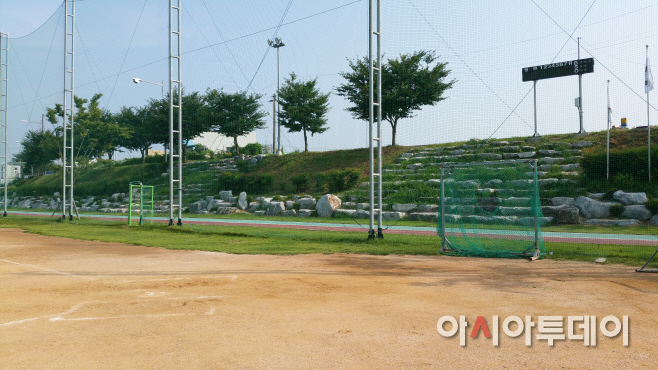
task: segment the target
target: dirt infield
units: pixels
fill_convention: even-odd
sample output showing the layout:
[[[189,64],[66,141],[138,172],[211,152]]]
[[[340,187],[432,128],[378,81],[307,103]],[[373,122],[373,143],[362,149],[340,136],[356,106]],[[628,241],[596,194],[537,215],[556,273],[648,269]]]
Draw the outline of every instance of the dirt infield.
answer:
[[[32,235],[13,229],[0,229],[0,368],[79,369],[125,368],[142,369],[286,368],[539,368],[658,368],[658,274],[638,274],[630,267],[571,262],[479,259],[475,258],[347,255],[304,255],[292,256],[238,255],[193,251],[177,251],[120,244],[83,241]],[[537,325],[532,329],[532,346],[526,347],[524,335],[512,339],[500,331],[500,345],[494,348],[491,337],[468,338],[477,316],[484,316],[492,330],[492,316],[531,316],[534,322],[541,315],[565,316],[576,315],[596,315],[598,321],[609,315],[630,317],[630,346],[624,347],[621,336],[607,338],[597,329],[597,347],[586,347],[580,340],[558,340],[553,347],[536,338]],[[446,339],[437,332],[437,320],[444,315],[465,316],[468,320],[466,347],[459,346],[459,334]]]

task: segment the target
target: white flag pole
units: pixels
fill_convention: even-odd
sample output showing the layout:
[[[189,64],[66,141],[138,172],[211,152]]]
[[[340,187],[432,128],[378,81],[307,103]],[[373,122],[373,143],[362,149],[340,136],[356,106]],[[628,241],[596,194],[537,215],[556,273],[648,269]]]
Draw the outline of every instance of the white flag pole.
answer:
[[[610,80],[607,80],[607,91],[608,113],[607,134],[606,155],[606,178],[609,182],[609,152],[610,136],[611,116],[611,110],[612,110],[610,102],[609,88],[609,84]]]
[[[649,93],[653,88],[653,79],[649,62],[648,55],[648,45],[646,45],[646,56],[645,79],[645,90],[647,97],[647,118],[648,128],[647,126],[648,134],[648,182],[651,183],[651,132],[649,114]]]

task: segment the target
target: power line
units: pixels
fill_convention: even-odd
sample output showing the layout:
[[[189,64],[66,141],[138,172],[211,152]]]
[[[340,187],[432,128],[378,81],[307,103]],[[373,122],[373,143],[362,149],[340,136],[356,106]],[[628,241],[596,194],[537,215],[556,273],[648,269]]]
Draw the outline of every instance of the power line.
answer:
[[[117,78],[116,78],[112,89],[109,96],[108,95],[108,100],[106,103],[105,109],[107,109],[108,104],[112,97],[118,81],[118,78],[122,71],[122,69],[126,59],[131,46],[143,13],[146,4],[148,0],[144,0],[144,3],[140,13],[136,24],[132,35],[127,49],[117,75]]]
[[[262,58],[258,67],[247,87],[247,91],[250,88],[263,63],[269,52],[270,48],[269,46],[268,46],[264,54],[263,58]],[[293,0],[289,0],[288,4],[276,29],[272,38],[273,39],[277,36],[280,28],[287,14],[291,4]]]
[[[591,9],[596,1],[594,0],[574,29],[571,34],[565,31],[562,27],[558,25],[563,31],[569,35],[569,36],[563,45],[560,49],[556,54],[551,63],[555,61],[558,56],[566,45],[568,41],[573,39],[572,35],[578,29],[580,25]],[[490,139],[507,120],[509,118],[509,114],[494,131],[487,140]],[[515,107],[514,112],[518,107],[525,99],[528,95],[530,91],[534,88],[532,86],[528,91]],[[549,15],[533,0],[532,0],[535,5],[547,16],[555,23],[557,24],[553,18]]]

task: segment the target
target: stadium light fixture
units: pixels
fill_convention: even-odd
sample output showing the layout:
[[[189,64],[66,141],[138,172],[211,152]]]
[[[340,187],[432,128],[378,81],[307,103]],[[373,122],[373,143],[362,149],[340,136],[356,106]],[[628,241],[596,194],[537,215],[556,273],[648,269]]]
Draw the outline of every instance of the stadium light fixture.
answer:
[[[152,82],[148,81],[138,78],[133,78],[133,81],[135,84],[139,84],[140,82],[144,82],[146,83],[160,86],[162,91],[162,97],[164,100],[164,86],[163,82],[161,83]]]

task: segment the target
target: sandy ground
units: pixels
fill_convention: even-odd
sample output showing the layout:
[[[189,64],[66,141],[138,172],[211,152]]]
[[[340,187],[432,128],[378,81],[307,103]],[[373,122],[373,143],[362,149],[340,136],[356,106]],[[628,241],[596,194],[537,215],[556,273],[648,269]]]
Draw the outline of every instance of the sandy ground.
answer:
[[[590,368],[658,368],[658,274],[637,274],[633,268],[585,263],[441,257],[343,255],[255,256],[192,251],[176,251],[111,243],[92,242],[31,235],[15,229],[0,229],[0,369],[106,369],[325,368],[519,368],[523,369]],[[629,317],[630,345],[625,347],[620,336],[608,339],[597,330],[597,347],[586,347],[580,340],[558,340],[553,347],[536,338],[536,327],[532,329],[532,346],[526,347],[524,335],[512,339],[501,332],[497,348],[482,333],[476,338],[467,337],[465,348],[459,345],[459,334],[446,339],[437,332],[437,320],[444,315],[466,315],[469,335],[478,314],[485,317],[492,330],[492,316],[506,317],[531,315],[535,323],[539,315],[565,316],[582,315]]]

